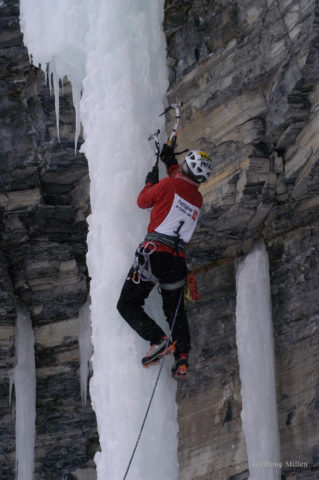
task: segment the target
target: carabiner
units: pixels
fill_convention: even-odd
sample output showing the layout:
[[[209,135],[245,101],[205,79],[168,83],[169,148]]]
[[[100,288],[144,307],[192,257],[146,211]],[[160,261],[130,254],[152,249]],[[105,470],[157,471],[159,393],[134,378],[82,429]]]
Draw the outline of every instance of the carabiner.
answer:
[[[153,241],[148,241],[143,248],[143,254],[150,255],[156,251],[156,246]],[[146,250],[150,245],[152,248],[152,250],[148,251]]]

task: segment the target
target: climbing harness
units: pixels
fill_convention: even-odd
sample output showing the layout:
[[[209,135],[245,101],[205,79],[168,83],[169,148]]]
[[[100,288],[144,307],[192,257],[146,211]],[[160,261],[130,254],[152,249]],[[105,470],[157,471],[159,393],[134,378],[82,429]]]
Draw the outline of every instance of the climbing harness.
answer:
[[[163,283],[161,282],[159,283],[160,293],[162,289],[172,291],[172,290],[176,290],[180,288],[185,285],[185,283],[186,279],[184,278],[180,280],[172,283]]]
[[[133,460],[134,456],[142,434],[150,409],[156,389],[165,360],[165,354],[161,360],[159,370],[147,408],[140,430],[138,436],[137,440],[130,459],[125,473],[123,479],[124,480],[126,479]],[[173,331],[178,313],[184,293],[184,289],[182,289],[178,301],[171,328],[169,333],[165,347],[165,351],[166,351],[170,341],[171,335]]]
[[[180,237],[180,231],[183,226],[185,222],[182,220],[177,228],[174,232],[175,234],[174,236],[161,233],[156,231],[148,233],[145,238],[146,241],[157,241],[173,249],[174,252],[178,255],[179,251],[185,254],[186,250],[186,243]]]
[[[165,245],[170,247],[174,250],[176,250],[176,241],[177,243],[177,247],[178,251],[185,253],[186,251],[186,244],[182,239],[175,237],[177,236],[172,236],[164,234],[155,231],[147,234],[145,238],[146,241],[157,241]]]
[[[156,251],[156,245],[151,241],[147,241],[146,245],[140,244],[138,247],[135,254],[135,259],[133,265],[133,270],[132,279],[133,283],[138,284],[142,281],[149,282],[156,284],[158,283],[160,289],[169,290],[175,290],[180,288],[185,284],[186,278],[173,282],[165,283],[160,281],[152,272],[150,259],[150,255]]]

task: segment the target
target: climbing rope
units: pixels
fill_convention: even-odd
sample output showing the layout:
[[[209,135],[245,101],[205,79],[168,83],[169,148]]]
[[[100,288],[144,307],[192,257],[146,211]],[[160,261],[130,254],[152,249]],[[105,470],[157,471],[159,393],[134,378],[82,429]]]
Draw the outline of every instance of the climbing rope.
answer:
[[[160,376],[164,363],[166,355],[164,355],[161,360],[160,367],[154,386],[149,402],[142,424],[140,430],[136,443],[134,448],[123,479],[124,480],[126,479],[133,460],[134,456],[142,434],[146,421],[153,399],[156,389]],[[182,288],[177,305],[172,324],[167,341],[166,340],[165,351],[167,349],[174,327],[179,309],[182,299],[184,295],[184,289]]]

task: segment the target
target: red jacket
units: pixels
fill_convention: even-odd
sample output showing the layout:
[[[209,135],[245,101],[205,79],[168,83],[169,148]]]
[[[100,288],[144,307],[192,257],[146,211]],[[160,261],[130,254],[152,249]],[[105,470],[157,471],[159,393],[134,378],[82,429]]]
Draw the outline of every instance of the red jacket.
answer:
[[[169,177],[162,179],[159,183],[155,184],[147,183],[138,196],[137,203],[139,207],[144,209],[152,207],[151,215],[147,233],[156,232],[171,236],[175,236],[178,229],[180,237],[186,244],[190,240],[197,223],[199,212],[201,208],[203,200],[201,194],[198,190],[199,184],[195,182],[183,173],[178,165],[173,165],[168,170]],[[174,252],[172,248],[156,241],[157,245],[157,251],[168,251],[170,254]],[[184,256],[180,251],[179,255]]]

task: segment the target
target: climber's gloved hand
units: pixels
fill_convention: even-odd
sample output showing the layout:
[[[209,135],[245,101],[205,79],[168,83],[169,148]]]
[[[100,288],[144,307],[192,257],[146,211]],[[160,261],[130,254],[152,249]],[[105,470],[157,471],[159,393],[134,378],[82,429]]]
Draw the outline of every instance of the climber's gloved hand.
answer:
[[[159,181],[159,170],[157,165],[155,165],[151,171],[147,174],[145,181],[145,183],[151,183],[154,185],[158,183]]]
[[[178,163],[175,157],[173,148],[169,145],[164,143],[160,157],[164,164],[166,165],[167,169],[173,165],[177,164]]]

